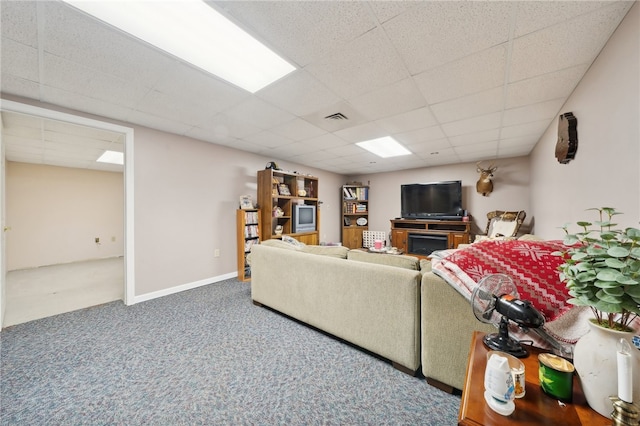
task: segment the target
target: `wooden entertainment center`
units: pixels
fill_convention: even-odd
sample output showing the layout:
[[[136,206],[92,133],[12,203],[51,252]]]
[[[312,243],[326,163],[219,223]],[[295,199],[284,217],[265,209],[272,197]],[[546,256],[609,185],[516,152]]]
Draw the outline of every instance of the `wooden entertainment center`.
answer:
[[[432,251],[446,249],[457,248],[459,244],[468,244],[470,240],[470,221],[444,220],[399,219],[398,219],[391,219],[391,234],[392,246],[396,247],[401,250],[406,254],[426,258],[430,255]]]

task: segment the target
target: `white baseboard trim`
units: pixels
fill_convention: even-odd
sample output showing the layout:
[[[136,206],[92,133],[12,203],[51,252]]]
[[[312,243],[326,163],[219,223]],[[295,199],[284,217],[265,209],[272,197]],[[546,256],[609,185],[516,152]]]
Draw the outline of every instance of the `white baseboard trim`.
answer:
[[[134,297],[133,304],[143,302],[177,293],[206,285],[212,284],[229,279],[237,277],[237,272],[234,272],[226,274],[185,284],[161,290],[137,296]]]

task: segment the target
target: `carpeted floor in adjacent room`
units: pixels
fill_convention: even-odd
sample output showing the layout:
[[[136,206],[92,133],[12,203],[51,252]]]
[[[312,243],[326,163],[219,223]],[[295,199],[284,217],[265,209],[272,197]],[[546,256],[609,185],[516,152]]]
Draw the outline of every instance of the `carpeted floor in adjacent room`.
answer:
[[[394,369],[388,362],[267,309],[254,306],[250,299],[250,284],[229,280],[127,307],[117,302],[8,327],[0,334],[0,424],[5,425],[142,425],[190,425],[207,424],[262,425],[361,425],[456,425],[460,399],[429,386],[423,378],[411,377]]]

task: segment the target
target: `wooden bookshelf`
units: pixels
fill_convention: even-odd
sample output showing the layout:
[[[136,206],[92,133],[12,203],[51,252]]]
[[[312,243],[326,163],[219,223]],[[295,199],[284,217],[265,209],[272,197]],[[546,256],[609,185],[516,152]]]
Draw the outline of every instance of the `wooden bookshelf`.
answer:
[[[261,234],[260,230],[261,226],[260,221],[261,214],[260,210],[254,209],[238,209],[236,217],[237,221],[237,256],[238,278],[241,281],[250,281],[251,273],[250,267],[247,262],[247,256],[250,252],[253,245],[259,243]]]
[[[343,185],[341,189],[341,196],[342,210],[341,216],[342,230],[341,237],[342,245],[349,248],[361,248],[363,245],[363,231],[368,230],[369,210],[369,186],[361,185]]]
[[[319,244],[319,235],[320,221],[318,193],[318,178],[310,175],[273,169],[259,170],[257,174],[258,196],[258,205],[261,211],[261,225],[263,233],[260,239],[281,238],[283,234],[290,236],[306,244]],[[294,205],[300,203],[315,206],[316,216],[316,226],[314,231],[293,232],[293,213]],[[276,232],[278,225],[283,229],[281,234]]]

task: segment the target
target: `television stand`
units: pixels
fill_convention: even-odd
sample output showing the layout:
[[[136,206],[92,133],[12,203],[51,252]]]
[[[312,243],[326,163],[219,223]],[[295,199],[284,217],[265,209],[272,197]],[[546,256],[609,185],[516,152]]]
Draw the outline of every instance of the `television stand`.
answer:
[[[391,234],[392,246],[396,247],[408,255],[412,255],[421,258],[428,258],[433,251],[438,250],[457,248],[461,244],[468,244],[470,240],[470,222],[455,220],[436,220],[414,219],[391,219]]]

